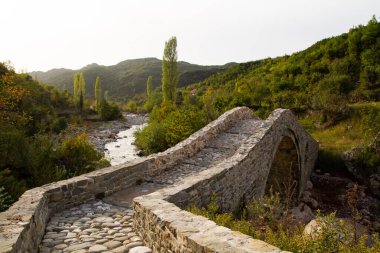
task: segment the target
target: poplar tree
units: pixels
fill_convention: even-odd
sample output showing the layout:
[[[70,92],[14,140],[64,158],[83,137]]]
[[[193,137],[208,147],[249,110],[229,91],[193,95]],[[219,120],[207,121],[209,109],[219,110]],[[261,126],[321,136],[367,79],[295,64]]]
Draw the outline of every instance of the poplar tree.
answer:
[[[79,78],[80,80],[79,75],[79,73],[74,73],[74,78],[73,76],[74,81],[73,83],[74,89],[73,94],[75,103],[77,103],[79,97],[80,83]]]
[[[101,81],[99,77],[96,78],[95,86],[94,90],[95,90],[96,109],[97,110],[99,110],[101,103]]]
[[[79,88],[80,86],[80,91],[82,92],[83,100],[85,99],[85,80],[83,74],[84,73],[80,73],[79,84],[80,82]]]
[[[152,76],[149,76],[147,80],[147,88],[146,86],[147,94],[147,95],[149,99],[152,93]]]
[[[165,43],[165,47],[163,56],[162,69],[162,84],[163,98],[164,102],[167,101],[176,101],[176,92],[178,84],[178,78],[177,55],[177,51],[176,49],[177,45],[177,41],[176,37],[172,37]]]
[[[80,111],[82,112],[85,98],[85,82],[84,78],[83,73],[75,73],[74,76],[74,101],[77,105],[78,106]]]

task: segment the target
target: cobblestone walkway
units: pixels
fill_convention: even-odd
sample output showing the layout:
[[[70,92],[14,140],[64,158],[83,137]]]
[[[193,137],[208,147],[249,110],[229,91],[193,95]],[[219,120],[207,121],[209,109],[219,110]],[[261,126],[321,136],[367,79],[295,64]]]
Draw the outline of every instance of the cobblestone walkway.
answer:
[[[132,220],[133,210],[130,209],[133,197],[144,195],[159,189],[175,183],[184,178],[209,168],[221,162],[225,159],[233,155],[241,144],[261,126],[264,122],[260,120],[249,119],[241,121],[227,131],[219,135],[194,156],[184,160],[172,168],[161,173],[147,177],[141,185],[118,192],[102,201],[87,203],[56,214],[49,221],[46,232],[40,247],[40,253],[60,253],[73,252],[77,253],[96,252],[118,252],[141,253],[151,253],[150,249],[144,246],[142,241],[132,227]]]
[[[82,253],[89,252],[150,252],[149,248],[143,247],[142,239],[132,230],[132,220],[133,210],[126,208],[108,204],[100,201],[83,204],[56,214],[52,217],[46,229],[46,233],[40,247],[40,253],[53,252],[51,253],[68,252]]]

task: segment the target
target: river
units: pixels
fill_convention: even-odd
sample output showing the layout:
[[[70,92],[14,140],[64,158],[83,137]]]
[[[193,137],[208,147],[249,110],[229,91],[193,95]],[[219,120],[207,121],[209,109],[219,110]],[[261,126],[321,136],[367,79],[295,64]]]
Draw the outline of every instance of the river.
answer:
[[[128,129],[119,132],[116,136],[116,141],[107,143],[105,146],[105,157],[110,161],[111,165],[117,165],[140,157],[137,155],[138,151],[135,145],[133,144],[135,139],[134,133],[142,128],[148,124],[144,123],[143,124],[133,125]]]

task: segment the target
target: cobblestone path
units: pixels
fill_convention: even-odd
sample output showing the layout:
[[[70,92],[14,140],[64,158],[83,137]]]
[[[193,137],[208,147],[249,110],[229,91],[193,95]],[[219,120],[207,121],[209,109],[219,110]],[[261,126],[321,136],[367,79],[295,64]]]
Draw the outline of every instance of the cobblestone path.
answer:
[[[156,190],[173,184],[186,177],[190,176],[207,169],[221,162],[235,153],[240,145],[251,135],[265,123],[264,121],[252,119],[240,121],[228,130],[220,134],[206,145],[207,146],[193,156],[182,161],[172,168],[158,174],[147,177],[141,185],[123,190],[103,199],[103,201],[98,201],[84,204],[56,214],[50,219],[46,229],[46,233],[40,246],[40,253],[58,253],[73,252],[77,253],[94,252],[115,252],[148,253],[152,251],[143,245],[142,241],[132,227],[132,220],[133,210],[131,210],[132,198],[147,194]]]

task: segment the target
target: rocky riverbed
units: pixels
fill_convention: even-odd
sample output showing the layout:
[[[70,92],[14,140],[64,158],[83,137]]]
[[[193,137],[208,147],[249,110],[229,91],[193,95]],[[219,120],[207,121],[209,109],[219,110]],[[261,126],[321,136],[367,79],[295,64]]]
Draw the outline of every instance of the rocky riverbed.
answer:
[[[87,134],[89,139],[95,146],[98,151],[104,154],[107,153],[106,144],[111,142],[115,142],[120,139],[123,139],[127,135],[118,136],[119,132],[129,129],[134,126],[141,125],[147,122],[147,115],[141,115],[124,113],[122,119],[109,122],[97,122],[90,125],[87,130]]]

